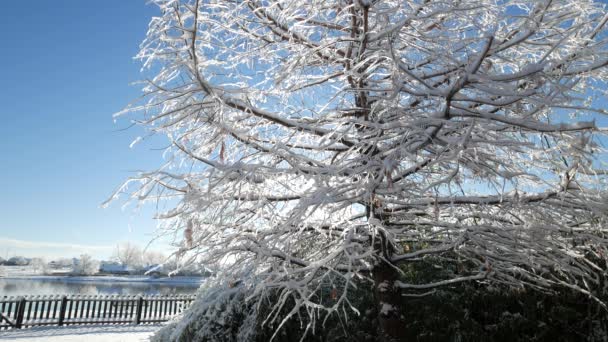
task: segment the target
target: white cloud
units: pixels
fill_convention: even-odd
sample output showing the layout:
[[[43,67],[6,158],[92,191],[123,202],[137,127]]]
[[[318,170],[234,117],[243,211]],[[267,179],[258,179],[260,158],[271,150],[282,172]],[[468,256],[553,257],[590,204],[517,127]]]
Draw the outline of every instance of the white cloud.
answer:
[[[96,258],[103,259],[109,257],[114,247],[113,245],[87,245],[64,243],[47,242],[39,241],[30,241],[5,238],[0,237],[0,256],[4,258],[16,255],[21,255],[27,257],[43,257],[48,258],[75,257],[85,253],[89,254]]]

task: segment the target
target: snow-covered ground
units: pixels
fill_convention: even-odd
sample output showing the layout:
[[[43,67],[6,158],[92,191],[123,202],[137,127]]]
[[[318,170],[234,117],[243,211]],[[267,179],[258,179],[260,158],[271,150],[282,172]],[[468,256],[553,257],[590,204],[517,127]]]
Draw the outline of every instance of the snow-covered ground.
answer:
[[[41,271],[37,270],[30,266],[4,266],[0,265],[0,277],[17,277],[24,276],[37,275],[41,274]],[[56,271],[65,271],[64,269],[60,269]],[[67,272],[71,269],[65,269]]]
[[[92,326],[45,327],[38,327],[19,330],[0,331],[0,341],[43,342],[79,342],[83,341],[90,342],[133,342],[148,341],[150,336],[162,326],[160,325],[138,325],[134,326],[124,325],[120,326],[94,325]]]

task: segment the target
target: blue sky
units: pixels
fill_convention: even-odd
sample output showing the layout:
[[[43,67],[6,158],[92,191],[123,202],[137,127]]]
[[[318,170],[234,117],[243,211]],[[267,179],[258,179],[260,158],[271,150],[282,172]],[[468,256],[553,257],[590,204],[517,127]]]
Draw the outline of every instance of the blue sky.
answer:
[[[111,255],[111,248],[119,241],[129,241],[144,245],[152,236],[155,226],[151,210],[140,211],[122,210],[121,203],[115,203],[105,210],[99,206],[122,181],[139,169],[149,169],[162,163],[160,152],[151,149],[162,146],[162,142],[139,144],[130,150],[129,145],[142,132],[137,128],[120,131],[130,123],[124,119],[114,123],[112,115],[138,97],[141,88],[131,83],[140,79],[140,63],[132,58],[137,53],[139,44],[145,36],[149,19],[157,13],[157,8],[143,0],[109,0],[102,2],[64,0],[60,1],[3,1],[0,22],[0,79],[2,83],[0,96],[0,257],[18,254],[56,256],[74,256],[86,251],[100,258]]]

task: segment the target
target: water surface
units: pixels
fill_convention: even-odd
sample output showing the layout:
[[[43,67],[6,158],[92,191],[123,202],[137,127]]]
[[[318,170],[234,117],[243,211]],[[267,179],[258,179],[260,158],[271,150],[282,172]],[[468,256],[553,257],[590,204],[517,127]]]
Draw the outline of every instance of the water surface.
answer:
[[[50,279],[30,279],[0,278],[0,296],[48,295],[72,295],[76,294],[87,295],[159,295],[182,294],[194,294],[200,285],[189,283],[164,283],[110,282],[105,281],[84,283],[69,281],[69,278],[63,279],[52,278]]]

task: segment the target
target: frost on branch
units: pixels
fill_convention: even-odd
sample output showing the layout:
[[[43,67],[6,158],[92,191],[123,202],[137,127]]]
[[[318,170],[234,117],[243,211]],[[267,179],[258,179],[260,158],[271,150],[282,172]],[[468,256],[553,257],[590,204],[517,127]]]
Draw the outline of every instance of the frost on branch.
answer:
[[[359,282],[382,284],[376,300],[394,308],[379,318],[382,333],[390,335],[399,304],[390,301],[402,294],[419,295],[461,282],[472,281],[548,290],[560,285],[595,297],[607,255],[605,234],[608,208],[605,111],[598,104],[605,100],[608,58],[605,10],[594,1],[566,0],[540,1],[360,1],[338,0],[288,1],[199,1],[155,0],[162,14],[152,20],[138,56],[149,76],[142,104],[128,109],[141,125],[170,139],[165,165],[155,171],[140,174],[119,190],[137,201],[166,200],[176,206],[160,215],[167,235],[178,237],[176,255],[186,260],[199,260],[219,271],[218,286],[237,281],[252,289],[246,300],[257,300],[271,294],[270,312],[261,321],[281,327],[289,318],[307,316],[307,333],[321,328],[327,316],[360,314],[350,295]],[[458,265],[458,270],[429,281],[403,279],[403,267],[421,262]],[[329,299],[320,295],[325,288],[333,289]]]
[[[181,320],[174,322],[167,327],[159,331],[151,340],[160,342],[171,341],[211,341],[215,342],[228,341],[251,341],[255,336],[257,315],[251,306],[244,305],[247,292],[243,287],[232,287],[204,285],[201,291],[205,291],[206,295],[198,299],[197,305],[193,305],[191,309],[185,312]]]

